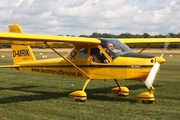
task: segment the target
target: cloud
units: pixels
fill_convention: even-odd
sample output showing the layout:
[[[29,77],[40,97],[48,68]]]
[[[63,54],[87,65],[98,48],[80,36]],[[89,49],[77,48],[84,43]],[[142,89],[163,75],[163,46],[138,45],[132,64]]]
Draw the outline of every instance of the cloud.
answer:
[[[7,31],[7,26],[10,24],[16,23],[20,24],[23,28],[25,32],[30,33],[55,34],[72,35],[91,34],[94,32],[117,34],[120,34],[126,32],[134,34],[142,34],[146,32],[150,34],[166,34],[170,32],[179,33],[180,24],[180,6],[179,8],[180,2],[176,0],[162,0],[158,1],[152,0],[93,0],[55,0],[15,0],[11,1],[7,0],[5,1],[0,1],[0,21],[1,31]]]

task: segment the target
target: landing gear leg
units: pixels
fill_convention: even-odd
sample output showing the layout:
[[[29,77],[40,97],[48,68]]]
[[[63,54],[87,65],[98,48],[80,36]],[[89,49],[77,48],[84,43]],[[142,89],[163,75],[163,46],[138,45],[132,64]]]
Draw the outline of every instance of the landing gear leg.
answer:
[[[76,101],[85,102],[87,99],[87,95],[85,91],[84,91],[86,87],[91,80],[92,79],[90,79],[86,80],[86,81],[82,89],[83,90],[80,90],[73,92],[69,94],[69,97],[75,99]]]
[[[125,96],[125,97],[129,95],[129,89],[127,87],[123,87],[122,85],[122,88],[116,79],[113,80],[116,82],[116,83],[118,87],[113,88],[111,91],[115,93],[119,96]]]
[[[116,79],[113,80],[116,82],[116,83],[118,87],[116,88],[118,88],[117,95],[120,96],[121,96],[121,92],[120,94],[121,90],[121,89],[120,85]]]

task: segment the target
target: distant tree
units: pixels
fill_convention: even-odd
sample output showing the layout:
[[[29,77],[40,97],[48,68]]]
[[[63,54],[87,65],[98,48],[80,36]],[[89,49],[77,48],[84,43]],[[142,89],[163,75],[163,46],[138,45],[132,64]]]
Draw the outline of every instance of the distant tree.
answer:
[[[85,35],[81,35],[78,37],[88,37],[90,36],[83,34]]]
[[[144,33],[143,36],[145,38],[149,38],[151,36],[147,33]]]
[[[64,36],[60,34],[59,34],[56,36]]]
[[[155,35],[152,37],[157,38],[165,38],[167,36],[163,35],[159,34],[160,35]]]
[[[119,38],[131,38],[131,34],[129,33],[123,33],[119,35]]]
[[[134,38],[143,38],[143,36],[138,34],[134,35]]]
[[[177,36],[177,38],[180,38],[180,33],[178,33]]]
[[[102,34],[102,38],[112,38],[110,34],[104,33]]]
[[[75,35],[67,35],[65,36],[75,37]]]
[[[94,38],[98,38],[102,35],[99,33],[92,33],[92,35],[88,36]]]
[[[119,35],[119,38],[126,38],[127,37],[125,33],[123,33]]]
[[[173,38],[176,37],[176,34],[172,33],[169,33],[169,37]]]

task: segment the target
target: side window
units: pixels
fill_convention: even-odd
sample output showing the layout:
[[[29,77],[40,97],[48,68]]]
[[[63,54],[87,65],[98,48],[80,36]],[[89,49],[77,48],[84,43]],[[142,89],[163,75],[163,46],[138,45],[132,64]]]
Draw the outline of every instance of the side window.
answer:
[[[94,62],[98,62],[96,63],[100,62],[100,58],[101,56],[99,48],[91,48],[90,55],[92,57],[92,61]]]
[[[87,58],[88,50],[88,48],[82,48],[80,51],[80,57],[85,58]]]

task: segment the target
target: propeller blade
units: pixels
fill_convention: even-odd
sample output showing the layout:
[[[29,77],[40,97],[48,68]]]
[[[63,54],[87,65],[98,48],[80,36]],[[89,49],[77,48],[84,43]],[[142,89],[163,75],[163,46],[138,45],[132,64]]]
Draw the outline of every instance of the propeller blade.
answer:
[[[164,47],[162,53],[160,57],[162,58],[164,54],[164,53],[167,49],[170,43],[169,42],[165,42]]]
[[[151,86],[153,83],[155,79],[157,73],[159,69],[160,65],[157,61],[152,68],[145,81],[145,84],[150,91]]]
[[[149,73],[145,81],[145,84],[150,91],[152,85],[154,81],[160,66],[160,64],[165,62],[165,60],[166,59],[162,58],[166,49],[168,48],[169,44],[169,42],[165,42],[163,50],[161,56],[156,58],[156,62]]]

